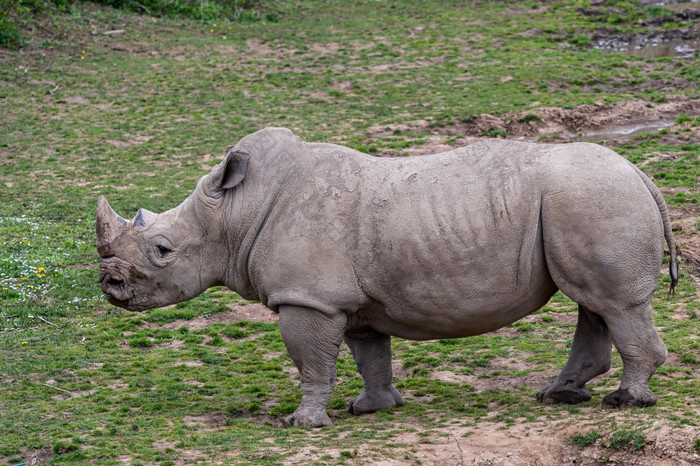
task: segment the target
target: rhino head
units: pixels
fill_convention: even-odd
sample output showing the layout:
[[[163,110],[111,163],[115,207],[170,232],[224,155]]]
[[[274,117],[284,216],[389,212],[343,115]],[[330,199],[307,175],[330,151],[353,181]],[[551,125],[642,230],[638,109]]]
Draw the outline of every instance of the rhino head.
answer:
[[[97,250],[101,258],[99,282],[103,291],[111,304],[133,311],[140,311],[173,304],[194,298],[211,286],[223,284],[231,251],[226,235],[229,229],[222,225],[221,212],[226,192],[241,184],[246,174],[249,158],[247,154],[229,149],[224,160],[207,175],[200,179],[194,192],[180,205],[164,213],[157,214],[141,208],[132,221],[126,220],[115,213],[104,196],[100,197],[97,204],[96,227]]]

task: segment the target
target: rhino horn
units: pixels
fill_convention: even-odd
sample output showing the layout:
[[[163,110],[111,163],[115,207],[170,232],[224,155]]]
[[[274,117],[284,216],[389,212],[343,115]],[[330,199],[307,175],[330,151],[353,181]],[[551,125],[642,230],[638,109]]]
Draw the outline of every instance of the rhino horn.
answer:
[[[97,204],[96,227],[97,248],[100,255],[105,255],[109,244],[124,230],[128,227],[129,222],[120,216],[113,210],[104,196],[100,196]]]
[[[146,209],[140,208],[137,213],[133,221],[132,222],[134,226],[139,227],[144,227],[153,222],[156,218],[157,214],[150,211]]]

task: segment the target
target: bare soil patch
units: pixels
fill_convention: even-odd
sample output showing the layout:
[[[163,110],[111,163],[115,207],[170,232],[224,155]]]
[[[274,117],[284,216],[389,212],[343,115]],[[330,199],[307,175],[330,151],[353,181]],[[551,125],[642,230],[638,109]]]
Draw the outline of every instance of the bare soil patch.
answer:
[[[639,452],[628,447],[615,450],[609,447],[610,437],[604,436],[585,449],[580,449],[570,443],[571,436],[589,433],[597,428],[594,420],[586,425],[565,420],[551,420],[517,424],[509,426],[496,422],[480,422],[477,427],[466,426],[459,423],[449,426],[426,426],[420,423],[397,423],[398,434],[391,438],[391,444],[410,446],[402,458],[395,452],[382,454],[383,459],[376,459],[376,445],[363,445],[353,452],[352,464],[371,464],[388,466],[415,464],[417,459],[423,465],[493,465],[524,466],[539,465],[543,466],[569,464],[586,465],[602,464],[623,465],[683,465],[700,464],[700,457],[692,449],[693,427],[673,428],[660,421],[643,430],[645,441],[644,446]],[[311,447],[305,447],[286,460],[284,464],[307,464],[321,455]],[[336,458],[341,456],[340,449],[328,448],[321,453]]]
[[[554,377],[554,373],[534,371],[524,376],[517,376],[509,375],[485,377],[477,375],[465,374],[456,374],[452,371],[442,370],[440,371],[435,371],[430,374],[431,378],[447,382],[463,384],[471,386],[478,392],[485,390],[511,390],[520,387],[529,387],[538,390],[542,389],[548,386],[552,383]],[[532,363],[526,366],[532,367]],[[489,370],[495,370],[492,366]]]
[[[700,100],[681,96],[668,96],[668,101],[661,103],[652,103],[641,100],[622,101],[611,104],[598,103],[571,108],[543,107],[527,111],[509,112],[499,115],[483,114],[470,116],[467,120],[443,126],[432,126],[424,121],[407,122],[397,125],[372,126],[369,130],[370,135],[375,137],[393,134],[395,130],[411,131],[441,136],[464,138],[478,138],[492,135],[505,134],[508,138],[520,140],[543,140],[548,142],[595,137],[609,135],[608,140],[623,140],[637,130],[646,128],[655,129],[671,126],[679,114],[700,114]],[[439,144],[439,138],[435,138],[433,145]]]
[[[164,328],[173,330],[178,328],[185,327],[191,330],[199,330],[205,328],[214,323],[232,323],[241,321],[258,322],[276,322],[279,316],[263,305],[258,303],[252,303],[244,306],[238,305],[231,305],[231,311],[218,312],[207,316],[200,316],[190,320],[180,319],[160,325],[148,323],[144,326],[151,328]]]
[[[200,428],[204,425],[212,426],[216,427],[221,426],[226,426],[228,417],[225,413],[219,412],[211,412],[196,416],[184,416],[183,421],[185,425],[192,427],[192,426]]]

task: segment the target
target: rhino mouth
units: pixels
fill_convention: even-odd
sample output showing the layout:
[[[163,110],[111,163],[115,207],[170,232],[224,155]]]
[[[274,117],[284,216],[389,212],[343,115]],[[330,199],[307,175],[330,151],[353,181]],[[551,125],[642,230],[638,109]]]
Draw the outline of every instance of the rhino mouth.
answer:
[[[129,304],[133,298],[133,293],[122,276],[115,273],[107,272],[103,273],[100,281],[102,290],[109,302],[117,307],[128,308]]]
[[[109,303],[115,306],[126,309],[129,309],[129,304],[130,300],[125,301],[117,299],[111,295],[110,294],[106,294],[106,298]]]

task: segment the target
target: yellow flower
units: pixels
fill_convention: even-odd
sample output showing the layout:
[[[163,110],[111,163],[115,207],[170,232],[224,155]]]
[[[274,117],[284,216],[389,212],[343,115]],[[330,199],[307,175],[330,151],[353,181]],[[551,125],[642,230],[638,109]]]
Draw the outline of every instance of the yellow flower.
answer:
[[[26,345],[27,343],[27,341],[23,341],[22,340],[21,345]]]
[[[81,56],[81,60],[84,60],[85,58],[85,56]]]
[[[210,29],[210,33],[214,32],[213,29]]]
[[[46,269],[43,267],[39,267],[36,269],[40,272],[42,272]]]

